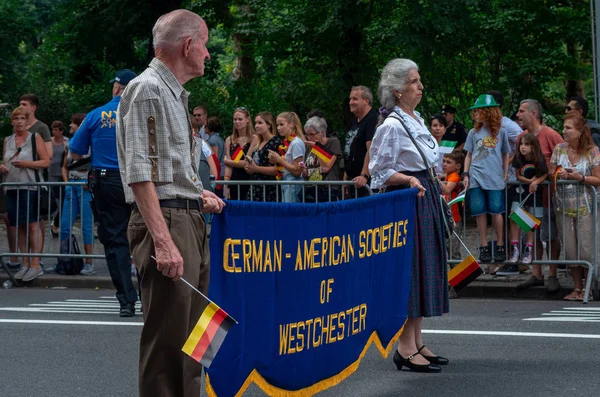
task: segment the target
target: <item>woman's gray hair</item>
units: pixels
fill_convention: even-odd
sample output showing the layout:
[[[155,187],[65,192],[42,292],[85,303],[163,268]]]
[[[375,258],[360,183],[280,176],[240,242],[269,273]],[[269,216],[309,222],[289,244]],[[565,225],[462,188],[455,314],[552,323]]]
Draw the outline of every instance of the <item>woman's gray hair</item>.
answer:
[[[327,129],[327,124],[325,119],[324,118],[316,117],[316,116],[307,120],[307,121],[304,126],[304,129],[305,133],[308,129],[312,129],[317,133],[321,132],[326,133]]]
[[[394,93],[402,90],[407,80],[408,74],[412,69],[419,70],[417,64],[411,60],[407,59],[397,58],[388,62],[382,71],[380,82],[378,88],[378,98],[383,108],[388,109],[393,109],[396,104],[396,97]]]
[[[191,11],[179,9],[163,15],[157,20],[152,30],[153,42],[154,49],[161,48],[172,48],[180,44],[184,39],[189,38],[196,39],[204,27],[203,19]]]

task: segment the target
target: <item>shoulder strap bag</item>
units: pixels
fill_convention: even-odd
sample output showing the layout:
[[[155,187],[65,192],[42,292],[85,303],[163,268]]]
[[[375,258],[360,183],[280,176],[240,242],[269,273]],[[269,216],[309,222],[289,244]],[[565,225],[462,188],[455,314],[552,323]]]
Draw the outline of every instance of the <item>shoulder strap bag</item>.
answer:
[[[450,208],[442,195],[439,195],[440,208],[442,215],[442,220],[443,218],[447,238],[453,234],[455,227],[455,223],[453,217],[452,212]],[[439,184],[438,180],[433,173],[433,169],[431,168],[429,163],[423,152],[412,135],[408,127],[404,122],[400,114],[395,110],[393,114],[398,115],[394,119],[398,120],[406,131],[408,136],[419,153],[424,163],[427,168],[428,174],[434,184]]]

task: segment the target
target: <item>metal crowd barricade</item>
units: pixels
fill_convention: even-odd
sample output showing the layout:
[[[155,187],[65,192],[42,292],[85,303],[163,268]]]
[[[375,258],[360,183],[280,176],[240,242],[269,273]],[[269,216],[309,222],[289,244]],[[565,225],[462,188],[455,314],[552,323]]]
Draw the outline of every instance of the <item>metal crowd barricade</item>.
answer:
[[[557,180],[556,184],[562,186],[570,185],[572,187],[577,210],[575,217],[570,217],[563,211],[556,211],[556,204],[553,198],[555,191],[554,181],[546,181],[540,185],[537,192],[532,194],[534,204],[538,202],[537,198],[539,194],[543,194],[542,208],[546,209],[541,217],[532,214],[542,221],[540,227],[534,232],[537,234],[533,244],[533,258],[532,263],[525,266],[542,265],[548,266],[557,265],[579,265],[588,269],[584,293],[584,303],[588,302],[589,293],[593,284],[595,296],[598,297],[598,275],[600,270],[598,246],[599,228],[600,217],[598,211],[598,202],[600,198],[596,187],[587,185],[591,193],[591,201],[583,195],[584,187],[581,183],[568,180]],[[513,201],[519,203],[523,201],[529,193],[527,184],[514,181],[508,181],[505,192],[504,238],[507,255],[509,255],[510,241],[509,235],[510,225],[509,217]],[[581,209],[584,200],[589,202],[585,203],[591,210],[593,226],[593,252],[591,261],[582,257]],[[577,230],[576,237],[577,251],[576,259],[566,259],[566,248],[564,238],[567,232],[567,222],[569,218],[576,218]],[[551,211],[555,212],[556,217],[562,217],[562,230],[558,230],[557,239],[561,239],[561,251],[558,259],[552,259],[552,251],[553,243],[551,226]],[[467,211],[469,197],[468,193],[462,209],[462,229],[456,231],[468,246],[467,216],[471,217]],[[547,254],[545,259],[542,251],[542,258],[537,259],[538,242],[543,228],[547,228],[548,242],[543,242]],[[524,186],[509,202],[509,191],[512,186]],[[474,233],[477,246],[469,247],[474,255],[478,252],[479,242],[478,232],[475,227]],[[519,228],[519,247],[522,254],[523,233]],[[456,238],[452,236],[449,242],[449,259],[452,255],[452,240]],[[561,189],[560,201],[565,203],[565,189]],[[448,264],[458,264],[461,260],[448,259]],[[493,225],[488,223],[488,236],[490,226],[493,230]],[[504,264],[509,264],[508,257]],[[522,266],[520,260],[517,265]],[[548,193],[543,193],[544,188]]]
[[[358,197],[360,189],[355,187],[353,181],[285,181],[281,180],[277,181],[270,180],[219,180],[214,183],[225,186],[231,189],[237,189],[237,196],[239,197],[242,191],[242,186],[249,186],[248,190],[250,199],[249,201],[254,201],[253,196],[254,189],[258,189],[262,190],[262,196],[265,197],[267,192],[267,186],[275,186],[276,199],[277,203],[282,201],[282,194],[279,187],[286,186],[301,186],[301,191],[298,202],[329,202]],[[367,195],[372,195],[373,193],[367,184],[366,187]],[[321,199],[324,191],[325,200]],[[314,201],[309,199],[314,196]],[[242,201],[246,198],[240,198]],[[344,194],[346,190],[348,194]]]
[[[84,246],[83,227],[84,216],[83,209],[88,203],[84,201],[83,189],[88,189],[85,181],[73,182],[30,182],[26,183],[14,182],[8,182],[0,183],[5,200],[8,190],[16,190],[15,227],[14,241],[10,241],[8,226],[8,207],[6,211],[4,221],[7,229],[8,251],[0,250],[0,266],[7,272],[10,282],[18,284],[4,259],[8,258],[37,258],[57,261],[59,257],[70,258],[95,259],[104,259],[104,255],[94,254],[86,254]],[[69,211],[69,219],[78,218],[81,224],[80,233],[75,237],[80,241],[81,253],[77,254],[72,251],[72,246],[70,243],[68,252],[60,253],[60,229],[58,242],[50,237],[48,231],[52,224],[53,218],[58,214],[59,219],[62,219],[63,211]],[[19,245],[23,239],[19,234],[20,213],[21,207],[20,198],[25,194],[27,208],[31,203],[31,196],[27,194],[28,190],[37,192],[36,199],[36,213],[30,218],[29,210],[25,212],[27,217],[23,226],[25,230],[25,242],[26,252],[21,252]],[[69,187],[81,187],[83,193],[79,195],[79,213],[74,213],[73,208],[75,202],[75,196],[71,190],[70,208],[63,208],[64,196],[64,188]],[[38,232],[35,238],[35,247],[39,247],[43,243],[42,249],[31,253],[30,230],[29,224],[38,223]],[[52,209],[54,200],[56,211],[50,211],[46,216],[42,216],[41,211],[42,198],[40,193],[42,189],[46,189],[48,193],[47,198],[47,208]],[[70,221],[73,226],[69,225],[70,235],[75,235],[73,228],[75,221]],[[94,225],[93,212],[92,214],[92,234]],[[43,265],[48,266],[49,262]],[[54,195],[52,191],[54,187]]]

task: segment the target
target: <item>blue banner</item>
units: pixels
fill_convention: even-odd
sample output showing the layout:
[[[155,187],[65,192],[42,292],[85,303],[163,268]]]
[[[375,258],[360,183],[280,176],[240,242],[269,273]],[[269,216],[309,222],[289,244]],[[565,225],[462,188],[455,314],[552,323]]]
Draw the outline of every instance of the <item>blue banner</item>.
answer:
[[[282,395],[292,391],[300,395],[311,395],[338,383],[355,371],[371,343],[375,344],[386,358],[406,321],[410,282],[416,188],[361,199],[319,204],[258,203],[238,201],[228,202],[225,212],[213,218],[210,242],[211,260],[210,297],[240,323],[232,327],[208,372],[207,390],[209,395],[223,397],[241,395],[253,381],[269,395]]]

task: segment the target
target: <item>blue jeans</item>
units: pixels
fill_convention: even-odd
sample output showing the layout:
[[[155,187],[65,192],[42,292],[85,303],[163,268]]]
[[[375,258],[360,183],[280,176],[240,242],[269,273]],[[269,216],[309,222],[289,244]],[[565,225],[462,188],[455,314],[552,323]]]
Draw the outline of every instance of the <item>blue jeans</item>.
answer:
[[[83,214],[82,224],[83,238],[84,244],[93,244],[93,217],[90,204],[91,198],[89,191],[81,186],[71,186],[66,187],[65,191],[62,214],[60,225],[60,237],[61,241],[67,239],[72,233],[71,229],[77,218]],[[72,179],[71,182],[78,182],[81,180],[76,180]]]
[[[301,198],[302,186],[300,185],[281,185],[282,195],[282,202],[301,202]],[[290,173],[286,173],[288,174],[284,174],[283,179],[285,181],[301,181],[304,179],[301,177],[296,177]]]
[[[471,214],[474,217],[488,213],[492,215],[501,214],[505,212],[504,190],[486,190],[479,187],[469,188],[467,193],[467,197]]]

